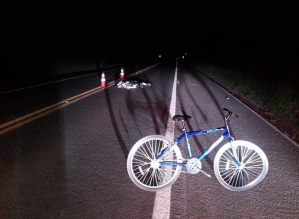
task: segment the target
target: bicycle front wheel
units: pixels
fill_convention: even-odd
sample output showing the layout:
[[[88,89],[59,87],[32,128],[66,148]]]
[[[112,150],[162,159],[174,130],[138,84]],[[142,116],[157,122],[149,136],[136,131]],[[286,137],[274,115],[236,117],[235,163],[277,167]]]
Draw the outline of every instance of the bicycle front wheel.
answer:
[[[214,170],[216,177],[220,183],[222,185],[226,188],[233,191],[244,191],[249,189],[255,186],[264,179],[268,171],[268,160],[265,154],[259,147],[252,143],[247,141],[236,140],[221,147],[217,153],[214,160]],[[232,151],[232,147],[234,147],[236,151],[236,155],[241,164],[239,167],[237,164],[235,158]]]
[[[172,149],[166,153],[163,157],[157,160],[156,157],[170,142],[165,136],[159,135],[151,135],[141,139],[135,143],[129,153],[127,161],[127,170],[131,180],[135,185],[144,190],[149,191],[156,191],[161,190],[173,184],[178,178],[182,167],[178,165],[162,165],[161,162],[166,162],[177,163],[181,162],[182,158],[180,150],[177,145],[173,145]]]

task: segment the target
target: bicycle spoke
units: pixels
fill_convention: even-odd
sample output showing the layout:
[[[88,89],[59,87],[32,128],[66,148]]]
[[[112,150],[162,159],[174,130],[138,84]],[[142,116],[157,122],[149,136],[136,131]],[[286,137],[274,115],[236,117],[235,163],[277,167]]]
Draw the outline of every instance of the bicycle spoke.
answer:
[[[234,175],[236,171],[236,169],[231,169],[227,171],[220,172],[222,176],[225,181],[230,181]]]
[[[151,158],[154,158],[155,156],[154,150],[152,144],[152,142],[148,142],[146,143],[148,150],[149,148],[149,152],[151,156]]]
[[[246,170],[242,171],[245,173],[248,180],[248,182],[252,182],[256,177],[258,175],[254,174],[253,174]]]
[[[266,156],[262,150],[258,147],[252,143],[246,141],[238,140],[232,143],[228,143],[221,148],[217,153],[215,157],[214,168],[215,174],[219,182],[225,187],[230,190],[235,191],[243,191],[248,189],[254,186],[260,182],[265,176],[268,170],[268,161]],[[236,157],[240,162],[241,165],[237,165],[234,157],[232,151],[232,146],[236,151]]]
[[[144,147],[139,147],[141,148],[137,151],[136,152],[135,156],[139,155],[140,156],[145,158],[149,160],[151,160],[151,158],[146,150],[146,148]]]
[[[171,168],[171,170],[163,169],[159,169],[159,173],[161,174],[161,179],[162,177],[163,182],[167,182],[172,176],[172,174],[174,171],[173,172]]]
[[[173,167],[172,164],[181,163],[182,158],[180,150],[177,145],[173,145],[172,149],[162,157],[157,160],[156,159],[157,156],[165,146],[169,144],[169,142],[165,136],[155,135],[145,137],[137,142],[135,144],[130,151],[127,161],[127,169],[130,177],[133,182],[139,187],[145,190],[152,191],[156,191],[164,188],[171,185],[178,177],[180,173],[182,166],[176,165],[178,166]],[[166,165],[161,164],[165,161]]]
[[[133,164],[142,165],[150,164],[151,163],[140,159],[134,158]]]
[[[251,163],[262,162],[262,161],[259,155],[255,153],[254,155],[250,157],[246,163]]]
[[[237,187],[241,187],[245,185],[245,179],[243,173],[243,171],[239,171],[239,175],[238,173],[239,176],[237,180],[236,188]]]
[[[255,170],[250,168],[247,168],[243,170],[247,172],[245,173],[249,173],[248,174],[253,176],[256,177],[260,174],[261,171],[255,171]]]

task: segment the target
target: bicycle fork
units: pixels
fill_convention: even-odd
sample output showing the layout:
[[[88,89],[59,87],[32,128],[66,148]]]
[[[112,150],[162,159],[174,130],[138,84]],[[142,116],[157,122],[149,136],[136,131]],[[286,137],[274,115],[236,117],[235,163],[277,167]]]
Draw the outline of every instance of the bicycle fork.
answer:
[[[236,150],[235,146],[234,148],[232,144],[233,140],[230,136],[229,140],[231,147],[232,153],[235,161],[238,167],[240,167],[242,165],[238,158]]]
[[[242,166],[241,165],[241,162],[239,160],[236,152],[236,148],[234,147],[233,147],[232,143],[234,140],[234,139],[230,134],[230,132],[228,124],[228,120],[225,120],[225,123],[227,130],[226,134],[225,132],[223,136],[228,137],[228,138],[231,148],[234,159],[238,167]]]

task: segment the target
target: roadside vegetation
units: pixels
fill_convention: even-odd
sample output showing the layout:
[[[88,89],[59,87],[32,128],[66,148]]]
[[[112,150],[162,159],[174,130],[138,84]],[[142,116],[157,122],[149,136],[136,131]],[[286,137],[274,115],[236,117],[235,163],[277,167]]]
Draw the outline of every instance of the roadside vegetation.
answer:
[[[273,113],[291,122],[298,128],[299,126],[299,91],[298,86],[299,82],[297,72],[290,69],[278,69],[272,70],[268,68],[233,68],[226,66],[213,64],[193,63],[194,67],[212,79],[218,82],[228,88],[240,94],[245,95],[247,99],[265,107]]]

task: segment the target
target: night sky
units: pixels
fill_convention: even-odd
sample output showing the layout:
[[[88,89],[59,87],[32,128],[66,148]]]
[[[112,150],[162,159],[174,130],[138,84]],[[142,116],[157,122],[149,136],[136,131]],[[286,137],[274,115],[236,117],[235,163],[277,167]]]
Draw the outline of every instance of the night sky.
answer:
[[[262,60],[265,56],[286,53],[292,56],[298,57],[298,14],[294,5],[248,5],[206,5],[199,3],[194,5],[173,3],[167,5],[155,4],[151,2],[139,4],[134,3],[121,5],[117,3],[109,5],[105,3],[94,5],[89,5],[85,2],[56,3],[52,2],[47,3],[33,3],[16,2],[3,5],[1,13],[1,58],[6,60],[10,57],[21,56],[31,53],[49,58],[58,54],[94,54],[104,56],[123,56],[135,54],[139,56],[153,54],[164,54],[174,56],[185,52],[201,58],[205,56],[220,59],[224,55],[250,58],[260,56]]]

